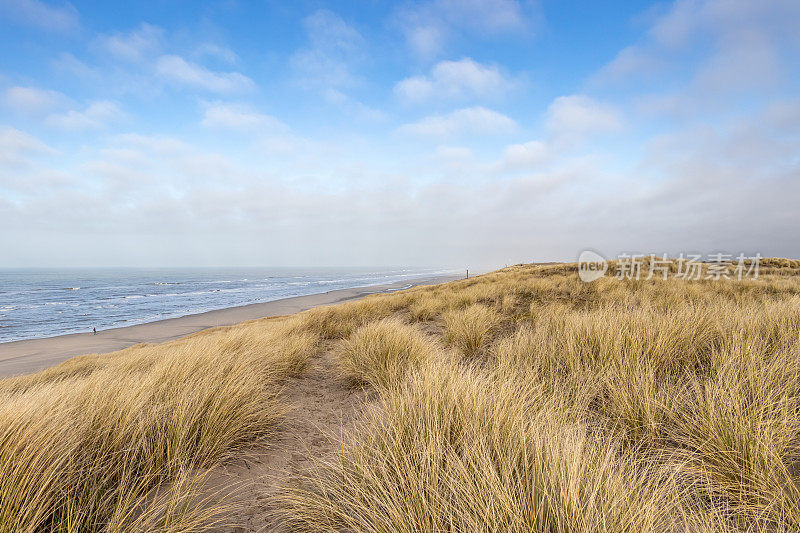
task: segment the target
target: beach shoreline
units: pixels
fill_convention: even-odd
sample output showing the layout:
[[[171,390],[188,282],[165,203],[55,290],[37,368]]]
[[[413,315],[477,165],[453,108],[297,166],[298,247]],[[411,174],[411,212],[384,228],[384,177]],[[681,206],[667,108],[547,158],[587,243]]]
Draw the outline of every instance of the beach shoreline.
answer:
[[[292,314],[316,307],[355,300],[370,294],[398,291],[415,286],[437,284],[460,279],[460,275],[422,277],[385,284],[362,286],[308,295],[297,296],[192,314],[145,323],[102,330],[95,333],[74,333],[42,338],[22,340],[0,343],[0,379],[33,373],[58,364],[73,357],[91,353],[106,353],[120,350],[141,343],[161,343],[177,339],[209,328],[230,326],[253,319]]]

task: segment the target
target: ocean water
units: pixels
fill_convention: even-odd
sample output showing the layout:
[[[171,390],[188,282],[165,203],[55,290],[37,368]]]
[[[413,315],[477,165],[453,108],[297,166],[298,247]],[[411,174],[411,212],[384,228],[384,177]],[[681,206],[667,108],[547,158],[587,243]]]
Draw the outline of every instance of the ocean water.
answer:
[[[84,332],[138,324],[212,310],[348,288],[406,281],[432,276],[452,274],[450,270],[425,269],[313,268],[306,269],[276,268],[164,269],[0,269],[0,342],[46,337],[69,333]]]

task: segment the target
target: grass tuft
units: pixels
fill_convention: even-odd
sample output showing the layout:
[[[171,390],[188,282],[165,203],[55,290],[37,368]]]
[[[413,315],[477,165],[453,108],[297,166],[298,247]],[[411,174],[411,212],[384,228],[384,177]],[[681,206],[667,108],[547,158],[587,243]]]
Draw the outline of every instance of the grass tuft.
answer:
[[[456,348],[466,357],[471,358],[481,355],[487,346],[492,330],[500,323],[500,315],[492,309],[480,304],[474,304],[462,310],[452,310],[444,315],[445,337],[446,343]]]
[[[367,384],[377,388],[390,388],[399,384],[408,371],[418,366],[424,361],[438,356],[438,345],[415,327],[404,324],[396,319],[384,319],[362,326],[340,345],[337,354],[341,370],[347,379],[355,385]]]

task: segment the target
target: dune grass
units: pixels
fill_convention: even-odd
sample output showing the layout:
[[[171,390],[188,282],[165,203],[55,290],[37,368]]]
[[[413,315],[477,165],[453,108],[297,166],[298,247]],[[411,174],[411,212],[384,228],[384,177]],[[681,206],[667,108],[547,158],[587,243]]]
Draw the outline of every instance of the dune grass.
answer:
[[[497,312],[480,304],[473,304],[463,309],[457,309],[451,310],[444,314],[443,319],[445,330],[445,341],[456,348],[467,358],[475,357],[481,354],[489,340],[492,330],[498,325],[500,318]]]
[[[571,408],[540,390],[517,381],[493,378],[480,371],[455,363],[434,365],[412,374],[403,386],[382,396],[380,414],[373,414],[346,443],[343,453],[334,461],[320,464],[305,489],[287,492],[286,499],[291,509],[289,522],[303,531],[493,531],[502,532],[557,531],[649,531],[663,522],[667,496],[638,463],[618,460],[618,446],[610,438],[590,435],[584,422],[564,421],[563,410]]]
[[[383,297],[384,302],[351,306],[340,345],[345,354],[368,345],[364,337],[400,320],[418,324],[439,346],[426,354],[416,351],[407,371],[392,373],[392,388],[375,379],[359,379],[376,387],[380,405],[344,443],[336,458],[321,461],[302,483],[288,486],[283,496],[286,521],[302,531],[612,531],[800,531],[800,263],[786,260],[764,260],[759,280],[618,280],[608,276],[589,284],[578,281],[575,265],[516,266],[468,280]],[[361,357],[358,374],[384,373],[385,357]],[[352,375],[352,359],[342,358],[342,367]],[[374,309],[382,309],[371,321],[367,315]],[[443,358],[441,344],[453,352]]]
[[[36,531],[196,531],[200,524],[214,523],[214,505],[191,501],[202,483],[204,470],[232,455],[236,450],[267,437],[282,413],[278,395],[281,378],[301,370],[305,360],[316,348],[317,340],[311,333],[293,333],[284,324],[253,324],[194,335],[168,344],[152,346],[141,345],[109,355],[79,357],[39,374],[0,381],[0,530],[9,532]],[[173,487],[166,492],[157,490],[169,483]]]
[[[367,384],[377,388],[390,388],[398,385],[409,371],[415,368],[426,360],[432,360],[437,354],[438,348],[435,342],[413,326],[406,325],[397,319],[383,319],[365,325],[354,331],[350,337],[340,344],[337,351],[339,366],[345,377],[354,384]]]
[[[759,280],[618,280],[609,275],[589,284],[579,282],[576,265],[519,265],[466,280],[383,295],[305,312],[289,318],[257,321],[156,346],[139,346],[108,355],[79,357],[36,375],[0,381],[0,531],[199,531],[220,519],[213,506],[194,504],[204,471],[257,442],[267,442],[281,414],[280,388],[283,378],[301,373],[310,355],[331,349],[341,378],[354,387],[373,389],[373,406],[333,457],[322,458],[300,483],[288,484],[279,499],[285,524],[301,531],[350,531],[735,532],[800,531],[800,261],[764,259]]]

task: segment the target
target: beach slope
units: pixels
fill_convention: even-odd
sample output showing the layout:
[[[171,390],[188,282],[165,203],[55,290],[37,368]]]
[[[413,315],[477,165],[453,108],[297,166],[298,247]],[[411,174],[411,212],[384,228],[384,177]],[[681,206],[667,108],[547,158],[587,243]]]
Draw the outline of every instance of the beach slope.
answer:
[[[437,276],[387,284],[343,289],[317,294],[294,297],[194,314],[136,325],[100,331],[96,334],[86,333],[69,334],[46,338],[0,343],[0,379],[20,375],[33,373],[58,364],[72,357],[90,353],[105,353],[120,350],[141,343],[161,343],[213,327],[231,326],[248,320],[295,313],[318,306],[335,304],[359,298],[370,294],[391,292],[412,286],[440,283],[457,279],[459,276]]]

